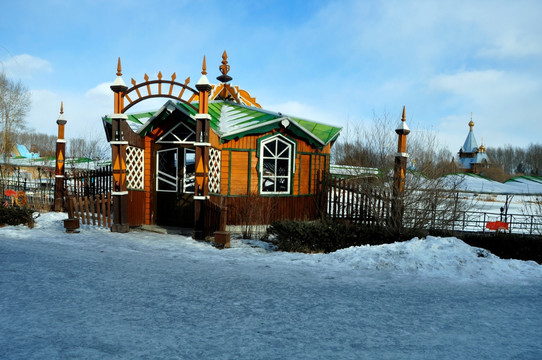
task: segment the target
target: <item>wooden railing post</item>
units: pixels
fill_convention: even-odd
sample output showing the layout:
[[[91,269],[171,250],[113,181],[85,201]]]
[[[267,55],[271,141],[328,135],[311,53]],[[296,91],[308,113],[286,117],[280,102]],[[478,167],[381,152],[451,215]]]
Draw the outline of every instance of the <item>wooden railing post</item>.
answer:
[[[395,131],[398,135],[398,144],[397,151],[395,155],[394,176],[392,207],[390,223],[391,227],[396,230],[401,230],[403,226],[404,202],[403,198],[404,194],[404,190],[406,170],[406,163],[408,156],[406,149],[407,136],[410,132],[406,122],[405,107],[403,107],[403,112],[401,121],[398,127]]]
[[[58,129],[58,135],[56,145],[56,156],[55,179],[54,208],[55,211],[64,211],[65,176],[65,155],[66,141],[64,138],[64,129],[67,122],[63,115],[63,104],[61,101],[60,115],[57,121]]]

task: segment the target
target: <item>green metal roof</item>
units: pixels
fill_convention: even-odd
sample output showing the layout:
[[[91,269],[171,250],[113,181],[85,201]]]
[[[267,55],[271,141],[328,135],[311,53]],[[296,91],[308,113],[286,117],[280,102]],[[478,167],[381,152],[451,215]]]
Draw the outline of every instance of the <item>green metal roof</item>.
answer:
[[[247,135],[267,132],[281,127],[285,127],[296,135],[306,140],[316,147],[321,148],[336,139],[340,133],[341,128],[269,111],[259,108],[246,106],[223,100],[209,102],[210,126],[220,137],[223,142],[236,138],[240,138]],[[147,112],[128,115],[128,120],[134,125],[140,125],[138,132],[143,136],[154,127],[155,123],[159,122],[176,109],[188,115],[195,116],[198,112],[187,104],[169,101],[160,109],[154,112]],[[143,119],[149,119],[143,124]]]

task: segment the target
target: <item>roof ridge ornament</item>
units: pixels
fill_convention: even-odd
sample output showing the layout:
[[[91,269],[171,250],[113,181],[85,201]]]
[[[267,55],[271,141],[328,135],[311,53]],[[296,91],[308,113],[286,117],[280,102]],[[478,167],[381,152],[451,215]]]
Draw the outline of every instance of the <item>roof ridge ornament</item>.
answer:
[[[228,75],[228,73],[230,69],[230,65],[228,65],[228,63],[227,58],[228,58],[226,50],[225,49],[222,55],[222,65],[219,66],[219,69],[222,74],[216,78],[223,83],[226,83],[232,80],[232,77]]]

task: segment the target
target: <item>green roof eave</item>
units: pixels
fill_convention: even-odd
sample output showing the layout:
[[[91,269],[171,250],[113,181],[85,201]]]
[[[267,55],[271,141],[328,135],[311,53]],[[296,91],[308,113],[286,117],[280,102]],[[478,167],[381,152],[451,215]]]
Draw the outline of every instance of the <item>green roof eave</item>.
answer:
[[[177,110],[183,113],[194,122],[195,122],[190,110],[195,111],[189,106],[185,107],[183,103],[176,103],[170,100],[168,100],[162,107],[151,116],[148,120],[136,133],[142,136],[145,136],[154,129],[155,125],[161,122],[168,116],[176,110]]]
[[[336,140],[342,130],[342,128],[315,122],[295,117],[288,116],[259,108],[252,107],[223,100],[209,102],[208,111],[211,129],[220,137],[222,142],[250,135],[260,134],[281,128],[284,120],[288,120],[287,130],[306,141],[313,146],[320,149]],[[145,112],[128,115],[128,120],[143,126],[136,132],[141,136],[145,136],[153,129],[156,124],[161,122],[170,114],[177,109],[187,115],[193,120],[198,111],[187,104],[170,100],[156,112]],[[221,126],[224,106],[228,106],[226,112],[233,116],[233,130]],[[149,118],[144,124],[141,119]],[[194,107],[198,108],[198,103],[193,103]],[[110,116],[106,120],[110,122]]]
[[[286,130],[305,140],[314,147],[321,149],[327,144],[323,142],[307,130],[288,117],[281,117],[264,123],[258,124],[242,129],[226,133],[221,135],[221,141],[224,142],[237,138],[241,138],[248,135],[262,134],[270,131],[279,129],[283,127],[282,122],[287,119],[289,123]]]

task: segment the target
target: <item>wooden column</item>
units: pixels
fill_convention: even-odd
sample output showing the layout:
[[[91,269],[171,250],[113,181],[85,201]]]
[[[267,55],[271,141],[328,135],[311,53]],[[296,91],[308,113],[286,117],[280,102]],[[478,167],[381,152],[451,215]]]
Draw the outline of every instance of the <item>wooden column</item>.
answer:
[[[401,230],[403,226],[404,202],[403,198],[406,172],[406,166],[408,155],[406,151],[407,137],[410,131],[406,123],[406,114],[405,107],[403,107],[402,119],[398,127],[395,131],[398,135],[398,147],[395,155],[394,172],[394,181],[390,223],[391,227],[396,230]]]
[[[112,138],[110,142],[112,150],[113,183],[112,186],[113,208],[113,223],[111,229],[112,232],[120,232],[124,233],[129,231],[128,214],[128,203],[127,198],[128,194],[126,180],[126,150],[128,142],[125,138],[125,133],[127,116],[123,114],[124,102],[124,93],[128,88],[122,79],[121,66],[120,58],[119,57],[117,69],[117,78],[110,87],[115,94],[114,101],[114,113],[111,117],[112,121]]]
[[[205,236],[204,228],[206,212],[206,202],[209,201],[208,179],[209,167],[209,149],[210,145],[209,141],[210,123],[211,116],[208,113],[208,99],[212,87],[206,76],[206,61],[204,56],[202,70],[202,75],[195,88],[199,91],[199,105],[198,114],[196,114],[196,131],[195,154],[195,183],[194,206],[194,238],[200,240],[204,240]]]
[[[55,178],[54,206],[54,210],[59,212],[63,211],[64,205],[64,199],[65,185],[64,181],[65,177],[65,153],[66,141],[64,137],[65,125],[67,122],[63,115],[63,104],[61,101],[60,115],[57,121],[58,129],[58,133],[56,145],[56,155]]]

